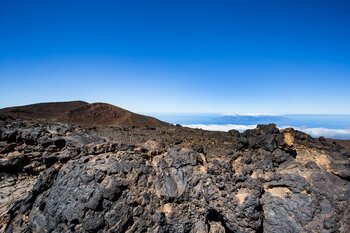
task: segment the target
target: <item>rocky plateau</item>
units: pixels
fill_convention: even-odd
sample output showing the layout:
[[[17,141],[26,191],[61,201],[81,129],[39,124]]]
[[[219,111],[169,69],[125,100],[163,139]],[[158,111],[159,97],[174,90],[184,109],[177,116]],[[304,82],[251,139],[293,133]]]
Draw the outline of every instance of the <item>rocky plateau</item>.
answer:
[[[0,110],[0,201],[0,232],[168,232],[172,233],[277,232],[350,232],[350,150],[333,140],[321,138],[316,139],[302,132],[291,129],[279,130],[274,124],[259,125],[254,129],[241,133],[235,130],[227,132],[215,132],[172,125],[123,110],[119,116],[112,105],[74,102],[73,106],[64,106],[59,110],[40,105],[40,111],[31,108]],[[102,120],[100,113],[101,107],[105,113]]]

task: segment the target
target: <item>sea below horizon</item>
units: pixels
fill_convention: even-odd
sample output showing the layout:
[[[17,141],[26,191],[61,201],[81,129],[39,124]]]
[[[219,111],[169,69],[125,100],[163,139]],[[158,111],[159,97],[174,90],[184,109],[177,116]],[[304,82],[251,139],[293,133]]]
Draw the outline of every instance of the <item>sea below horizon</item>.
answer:
[[[231,129],[235,129],[241,132],[246,131],[244,130],[255,128],[259,124],[266,124],[273,123],[277,125],[277,127],[281,129],[290,127],[304,132],[314,137],[318,137],[322,136],[327,138],[342,139],[350,139],[350,115],[313,115],[305,114],[291,115],[259,114],[255,113],[251,114],[236,114],[194,113],[148,113],[148,114],[161,120],[167,122],[193,128],[198,128],[215,131],[227,131]]]

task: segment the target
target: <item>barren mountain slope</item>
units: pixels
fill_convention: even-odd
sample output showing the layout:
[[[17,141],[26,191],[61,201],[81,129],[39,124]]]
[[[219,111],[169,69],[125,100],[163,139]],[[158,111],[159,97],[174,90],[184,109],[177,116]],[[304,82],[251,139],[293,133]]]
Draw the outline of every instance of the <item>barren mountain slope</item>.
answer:
[[[66,113],[73,109],[89,104],[82,101],[71,101],[69,102],[59,102],[41,103],[22,106],[11,107],[2,109],[0,109],[0,113],[9,115],[15,117],[19,117],[25,119],[31,119],[54,120],[59,120],[65,117]]]
[[[83,126],[107,126],[111,125],[118,126],[148,126],[155,127],[166,126],[168,124],[151,117],[140,115],[112,105],[104,103],[94,103],[90,104],[82,101],[73,101],[71,102],[64,102],[44,103],[8,108],[1,109],[0,114],[3,114],[28,120],[39,120],[49,122],[58,122],[82,125]]]

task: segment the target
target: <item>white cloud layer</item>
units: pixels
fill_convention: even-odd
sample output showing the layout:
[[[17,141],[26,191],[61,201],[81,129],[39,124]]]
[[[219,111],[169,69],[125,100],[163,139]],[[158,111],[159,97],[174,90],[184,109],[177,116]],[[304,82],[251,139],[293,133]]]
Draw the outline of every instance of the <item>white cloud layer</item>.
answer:
[[[232,113],[228,112],[230,113],[224,113],[221,115],[226,116],[249,116],[253,117],[268,116],[282,116],[281,114],[269,113]]]
[[[350,129],[339,129],[321,128],[315,128],[297,127],[291,127],[297,130],[302,131],[314,137],[318,137],[321,136],[333,138],[334,137],[338,137],[349,136],[350,138]],[[286,128],[288,127],[283,127]],[[281,128],[283,128],[282,126]]]
[[[293,128],[297,130],[302,131],[314,137],[324,136],[325,137],[336,138],[349,137],[350,139],[350,129],[341,129],[319,128],[300,127],[286,126],[279,126],[277,127],[281,129],[288,128]],[[192,124],[188,125],[184,125],[185,127],[196,128],[213,131],[227,131],[233,129],[237,130],[241,132],[242,132],[248,129],[252,129],[256,128],[257,125],[245,125],[227,124],[223,125],[211,124],[208,125],[204,124]]]
[[[213,131],[227,131],[233,129],[237,130],[241,132],[242,132],[248,129],[252,129],[256,128],[257,125],[245,125],[227,124],[223,125],[211,124],[205,125],[207,124],[192,124],[188,125],[184,125],[185,127],[196,128]]]

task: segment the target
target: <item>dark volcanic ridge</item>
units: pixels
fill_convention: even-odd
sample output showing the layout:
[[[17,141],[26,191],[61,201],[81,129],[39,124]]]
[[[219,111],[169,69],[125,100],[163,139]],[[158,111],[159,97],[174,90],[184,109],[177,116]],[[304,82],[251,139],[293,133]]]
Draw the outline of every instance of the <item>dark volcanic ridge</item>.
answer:
[[[321,138],[315,139],[304,133],[291,129],[279,130],[274,124],[260,125],[255,129],[240,133],[234,129],[228,132],[215,132],[169,125],[160,127],[132,126],[84,127],[47,121],[37,122],[0,116],[0,232],[154,232],[187,233],[264,232],[350,232],[350,152],[336,142]],[[71,108],[66,105],[60,106],[75,116],[74,111],[95,112],[93,105],[74,101]],[[84,121],[91,122],[93,118]]]
[[[2,114],[13,117],[27,120],[31,120],[51,122],[58,122],[71,124],[75,124],[83,126],[134,126],[143,127],[141,126],[159,127],[168,125],[168,124],[152,117],[142,115],[134,113],[113,105],[104,103],[89,103],[81,101],[72,101],[70,102],[63,102],[43,103],[0,109],[0,114]]]

